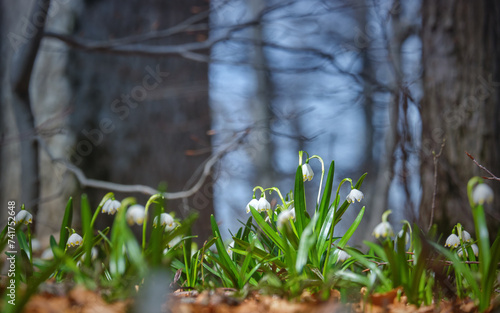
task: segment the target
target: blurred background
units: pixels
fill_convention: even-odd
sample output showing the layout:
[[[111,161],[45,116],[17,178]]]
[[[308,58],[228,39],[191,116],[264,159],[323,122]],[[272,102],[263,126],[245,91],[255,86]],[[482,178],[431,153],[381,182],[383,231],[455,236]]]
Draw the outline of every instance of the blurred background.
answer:
[[[12,200],[36,214],[36,232],[43,237],[58,231],[67,197],[87,193],[96,207],[103,195],[112,190],[119,200],[134,195],[144,205],[154,189],[169,191],[167,208],[181,218],[195,211],[201,216],[192,231],[204,241],[210,234],[209,216],[214,213],[227,239],[247,217],[245,210],[254,186],[279,187],[284,195],[292,189],[300,149],[324,158],[327,167],[335,159],[335,187],[346,176],[356,181],[363,173],[369,172],[362,187],[365,200],[350,207],[339,231],[348,227],[363,205],[368,208],[353,244],[369,237],[385,209],[393,212],[389,220],[398,231],[404,218],[427,229],[432,220],[445,235],[459,221],[470,231],[474,230],[466,192],[467,181],[474,175],[488,175],[472,162],[465,150],[495,174],[500,175],[500,111],[498,87],[500,83],[500,4],[493,0],[471,1],[329,0],[145,0],[20,0],[15,2],[2,0],[0,32],[1,113],[0,146],[1,206]],[[321,176],[321,163],[310,161],[316,177],[306,184],[308,208],[313,212]],[[488,212],[492,230],[499,226],[498,196]],[[111,223],[112,216],[98,220],[102,225]],[[499,182],[491,181],[489,185],[499,192]],[[342,198],[350,191],[346,184],[341,190]],[[6,221],[6,210],[0,210],[2,223]],[[267,200],[279,200],[275,192]]]

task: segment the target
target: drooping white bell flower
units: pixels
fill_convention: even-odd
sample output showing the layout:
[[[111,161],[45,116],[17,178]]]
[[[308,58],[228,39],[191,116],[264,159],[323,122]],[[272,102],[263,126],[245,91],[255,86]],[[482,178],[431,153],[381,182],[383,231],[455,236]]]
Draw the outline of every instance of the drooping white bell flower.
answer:
[[[483,205],[486,201],[487,203],[491,203],[493,202],[494,194],[492,189],[487,185],[483,183],[478,185],[477,185],[474,189],[472,193],[473,203]]]
[[[121,205],[120,201],[108,199],[102,207],[102,213],[106,213],[109,215],[113,215],[120,209]]]
[[[98,255],[98,251],[96,247],[92,247],[91,250],[91,260],[95,260],[96,259]],[[82,261],[84,261],[86,257],[86,253],[83,253],[80,259]]]
[[[364,196],[362,192],[360,190],[356,189],[352,189],[348,195],[347,195],[346,199],[348,203],[353,203],[356,201],[360,202],[363,198]]]
[[[271,206],[269,202],[264,198],[266,197],[261,197],[258,201],[258,209],[256,209],[260,212],[264,212],[270,210],[271,210]]]
[[[15,224],[23,223],[26,225],[28,225],[30,223],[32,223],[32,214],[25,210],[20,210],[22,211],[19,211],[15,218]]]
[[[138,225],[142,225],[144,221],[145,217],[145,210],[144,206],[137,204],[130,206],[126,213],[126,218],[129,225],[133,225],[134,223]]]
[[[377,238],[381,237],[383,238],[395,236],[391,225],[389,222],[385,221],[380,223],[374,228],[373,232],[373,236],[374,236]]]
[[[351,255],[349,255],[346,251],[342,250],[338,250],[338,255],[336,263],[340,262],[344,262],[345,261],[351,257]]]
[[[471,242],[472,240],[470,233],[464,230],[462,230],[462,240],[465,242]]]
[[[308,163],[304,163],[303,165],[302,163],[302,169],[303,179],[304,183],[307,179],[307,181],[311,181],[313,179],[314,175],[314,173],[311,167]]]
[[[479,252],[478,246],[476,244],[472,244],[471,247],[475,256],[477,257]],[[463,252],[462,248],[459,248],[457,251],[458,256],[461,257],[463,256]],[[465,256],[468,257],[468,254],[466,249],[464,249],[465,251]]]
[[[169,231],[175,228],[175,222],[173,218],[170,214],[166,213],[161,213],[160,218],[160,225],[165,227],[165,230]],[[158,221],[158,217],[155,217],[153,222],[153,226],[156,227],[157,227]]]
[[[452,247],[456,248],[459,244],[460,246],[460,240],[458,236],[454,234],[452,234],[446,239],[445,246],[446,247]]]
[[[72,233],[68,239],[67,243],[67,247],[74,247],[82,245],[83,241],[83,239],[79,234],[75,233]]]
[[[277,225],[278,229],[281,229],[290,219],[294,218],[294,211],[289,210],[285,210],[280,213],[279,214],[277,220]]]
[[[250,207],[252,207],[256,210],[258,211],[259,203],[257,199],[253,198],[247,205],[246,208],[246,212],[249,213],[250,213]]]

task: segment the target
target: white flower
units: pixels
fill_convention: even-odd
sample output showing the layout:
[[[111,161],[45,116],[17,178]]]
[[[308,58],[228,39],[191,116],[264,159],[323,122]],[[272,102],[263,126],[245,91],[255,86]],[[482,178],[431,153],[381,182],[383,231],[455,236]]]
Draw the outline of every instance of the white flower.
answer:
[[[348,254],[348,253],[343,250],[338,250],[338,254],[337,261],[336,263],[340,261],[340,262],[344,262],[345,261],[351,257],[352,256]]]
[[[233,241],[228,245],[227,250],[227,252],[230,257],[232,257],[233,252],[232,250],[234,247],[234,241]]]
[[[479,252],[478,247],[476,244],[472,244],[471,247],[475,256],[477,257]],[[463,253],[462,248],[459,248],[457,251],[458,256],[461,257],[463,256]],[[468,254],[466,248],[465,251],[465,256],[468,257]]]
[[[481,205],[485,203],[485,202],[490,203],[492,203],[494,195],[493,191],[488,185],[484,184],[478,184],[474,189],[472,193],[473,202],[476,204],[480,204]]]
[[[31,247],[33,252],[35,252],[40,251],[42,247],[40,242],[37,238],[33,238],[31,241]]]
[[[246,212],[249,213],[250,213],[250,207],[252,207],[256,210],[258,211],[258,209],[259,203],[257,199],[253,198],[247,205],[246,208]]]
[[[380,222],[375,228],[373,232],[373,236],[374,236],[377,238],[381,237],[384,238],[388,236],[394,236],[394,233],[391,225],[387,222]]]
[[[471,242],[472,240],[470,233],[466,232],[468,231],[463,230],[462,233],[462,240],[465,242]]]
[[[364,195],[363,194],[360,190],[354,189],[353,188],[347,196],[346,199],[348,203],[353,203],[357,200],[359,202],[363,199]]]
[[[408,243],[410,240],[410,236],[408,232],[406,232],[405,240],[405,244],[409,244]],[[397,238],[399,239],[403,239],[403,235],[404,231],[402,230],[398,233]]]
[[[307,179],[307,181],[311,181],[313,179],[314,175],[314,173],[311,167],[308,163],[303,163],[302,166],[303,179],[304,183]]]
[[[165,230],[169,231],[175,228],[175,222],[173,218],[170,214],[166,213],[162,213],[160,216],[160,225],[165,227]],[[153,226],[155,227],[157,226],[158,218],[156,216],[153,222]]]
[[[51,260],[55,257],[54,256],[52,249],[50,247],[43,251],[43,252],[41,256],[41,259],[46,260]]]
[[[98,251],[96,247],[92,247],[91,252],[91,260],[95,260],[96,259],[98,255]],[[84,261],[86,257],[86,253],[83,253],[83,254],[80,259],[82,261]]]
[[[32,223],[32,216],[29,212],[25,210],[22,210],[16,215],[15,220],[16,225],[19,223],[23,223],[26,225],[28,225],[30,223]]]
[[[271,210],[271,206],[269,202],[264,198],[266,197],[261,197],[258,201],[258,207],[257,211],[262,212],[264,212],[268,210]]]
[[[294,218],[295,214],[294,211],[290,210],[283,210],[278,216],[277,221],[277,225],[278,229],[282,228],[288,221],[290,219]]]
[[[126,218],[129,225],[133,225],[134,223],[140,225],[142,225],[144,221],[145,217],[145,210],[144,206],[136,204],[137,205],[133,205],[127,210],[126,214]]]
[[[109,215],[114,215],[119,209],[121,207],[121,203],[119,201],[115,200],[108,199],[104,204],[102,207],[102,213],[106,213]]]
[[[445,247],[452,247],[456,248],[459,244],[460,246],[460,240],[458,236],[454,234],[451,234],[447,239],[445,245]]]
[[[73,247],[81,245],[83,243],[83,239],[79,234],[75,233],[73,233],[68,239],[67,243],[67,247]]]
[[[182,238],[181,236],[176,236],[178,237],[175,237],[169,241],[168,246],[170,248],[174,247],[175,246],[179,243],[180,243]]]

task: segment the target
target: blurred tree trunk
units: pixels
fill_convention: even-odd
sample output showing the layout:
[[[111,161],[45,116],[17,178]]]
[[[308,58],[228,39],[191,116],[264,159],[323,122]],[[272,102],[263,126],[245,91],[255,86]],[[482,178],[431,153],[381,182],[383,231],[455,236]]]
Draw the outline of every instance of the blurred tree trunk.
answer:
[[[264,32],[262,22],[252,28],[252,39],[255,43],[252,58],[251,57],[255,72],[255,79],[256,87],[255,96],[251,101],[251,112],[254,123],[254,128],[250,137],[250,143],[249,143],[252,162],[256,169],[253,179],[253,185],[259,185],[265,188],[273,186],[275,182],[273,164],[274,149],[272,144],[270,131],[273,118],[272,106],[274,90],[268,63],[263,44]],[[266,2],[261,0],[252,0],[248,5],[252,14],[252,18],[257,18],[266,6]]]
[[[497,0],[469,1],[434,1],[424,0],[422,6],[423,27],[422,34],[423,83],[424,95],[422,102],[422,143],[423,151],[421,168],[422,190],[422,200],[420,208],[420,224],[425,227],[429,226],[433,194],[434,169],[432,151],[439,152],[442,141],[447,139],[442,155],[438,160],[437,183],[434,215],[434,221],[438,226],[438,231],[447,234],[455,223],[460,222],[469,230],[473,230],[473,222],[466,192],[467,181],[474,175],[484,175],[463,152],[467,151],[498,176],[500,172],[500,110],[498,88],[500,80],[500,4]],[[490,183],[498,196],[500,190],[498,181]],[[498,226],[499,221],[493,214],[489,220]],[[497,196],[493,207],[499,208],[500,200]]]
[[[77,143],[70,153],[72,162],[81,167],[88,177],[126,184],[143,184],[158,187],[165,183],[168,192],[182,191],[189,188],[193,182],[191,178],[211,153],[211,143],[207,133],[211,125],[211,120],[208,102],[208,64],[196,62],[180,58],[150,58],[74,51],[72,55],[72,66],[68,69],[75,96],[72,123],[73,130],[77,135]],[[104,40],[129,36],[168,28],[178,24],[198,12],[209,9],[205,0],[171,1],[135,0],[125,2],[113,1],[85,1],[82,12],[77,18],[76,35],[94,40]],[[201,190],[187,201],[174,200],[167,203],[167,212],[175,211],[183,217],[189,210],[199,211],[200,217],[192,233],[200,235],[200,241],[206,239],[210,231],[209,215],[213,213],[212,180],[209,176]],[[182,33],[148,42],[149,44],[170,45],[206,40],[207,31]],[[106,192],[102,190],[86,190],[96,202]],[[147,198],[137,194],[139,203],[145,204]],[[118,199],[129,195],[121,194]]]

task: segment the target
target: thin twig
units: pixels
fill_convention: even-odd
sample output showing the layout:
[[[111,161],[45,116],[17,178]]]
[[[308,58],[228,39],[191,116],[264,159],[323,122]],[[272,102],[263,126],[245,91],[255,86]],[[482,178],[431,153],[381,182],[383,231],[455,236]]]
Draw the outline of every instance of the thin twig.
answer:
[[[81,169],[70,163],[66,160],[59,158],[55,158],[42,137],[37,135],[35,138],[43,149],[46,152],[53,163],[57,162],[63,164],[67,170],[73,173],[82,187],[89,187],[129,193],[136,192],[148,195],[153,195],[161,192],[149,186],[136,184],[137,185],[127,185],[87,178]],[[203,171],[197,182],[188,190],[176,192],[165,192],[161,194],[167,199],[178,199],[187,198],[195,194],[202,186],[205,180],[211,172],[212,168],[221,157],[228,152],[239,145],[249,132],[249,130],[246,130],[225,146],[225,147],[214,153],[208,158],[203,166]]]
[[[435,207],[435,201],[437,193],[437,178],[438,160],[439,158],[442,154],[445,144],[446,139],[443,139],[443,140],[439,153],[436,155],[435,151],[432,151],[433,155],[434,171],[433,192],[431,208],[431,213],[428,231],[429,232],[433,224],[434,215]]]
[[[488,177],[483,176],[482,178],[490,180],[495,180],[500,181],[500,178],[495,175],[485,167],[477,162],[475,158],[470,154],[466,151],[465,152],[469,158],[471,158],[476,165],[481,169],[487,172],[490,176]]]

